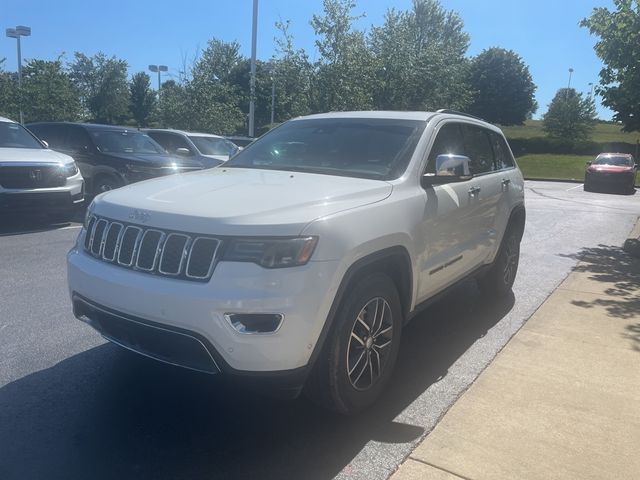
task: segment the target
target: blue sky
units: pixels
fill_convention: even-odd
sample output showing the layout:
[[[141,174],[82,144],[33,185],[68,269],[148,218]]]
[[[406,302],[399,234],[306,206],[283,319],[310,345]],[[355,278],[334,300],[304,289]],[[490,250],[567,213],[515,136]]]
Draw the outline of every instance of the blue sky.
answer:
[[[76,50],[91,55],[99,51],[126,59],[132,73],[146,69],[149,63],[169,65],[169,74],[177,75],[185,60],[190,61],[211,37],[216,37],[228,41],[237,40],[242,46],[242,53],[250,56],[252,0],[185,0],[181,2],[168,2],[143,0],[129,1],[115,0],[98,2],[82,0],[3,0],[1,28],[25,25],[32,27],[32,36],[22,40],[23,58],[53,59],[64,52],[68,61]],[[544,113],[556,90],[567,85],[570,67],[574,69],[572,86],[588,94],[590,81],[597,84],[601,63],[593,51],[595,40],[585,29],[578,27],[578,22],[598,6],[612,7],[612,0],[440,0],[444,6],[460,13],[471,39],[468,55],[474,55],[489,47],[497,46],[517,51],[530,67],[534,81],[538,86],[536,96],[540,106],[538,115]],[[309,24],[312,15],[321,11],[322,0],[260,0],[258,31],[258,58],[267,59],[273,54],[276,19],[291,20],[291,30],[296,46],[305,48],[313,59],[315,55],[314,34]],[[412,0],[359,0],[355,13],[366,13],[366,17],[357,23],[358,28],[367,29],[372,24],[381,25],[386,8],[409,9]],[[16,40],[1,36],[0,41],[0,59],[6,56],[5,69],[16,69]],[[598,104],[599,118],[610,119],[612,113]]]

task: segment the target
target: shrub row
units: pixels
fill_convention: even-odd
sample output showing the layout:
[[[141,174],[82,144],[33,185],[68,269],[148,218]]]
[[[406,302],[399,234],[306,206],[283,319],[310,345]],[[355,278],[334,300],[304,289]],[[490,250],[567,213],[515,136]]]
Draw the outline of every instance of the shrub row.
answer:
[[[603,152],[629,153],[637,156],[637,145],[623,142],[600,142],[586,141],[576,142],[560,139],[554,139],[546,137],[535,137],[533,138],[521,138],[509,139],[509,143],[513,152],[516,157],[522,156],[528,154],[563,154],[586,155],[596,155]]]

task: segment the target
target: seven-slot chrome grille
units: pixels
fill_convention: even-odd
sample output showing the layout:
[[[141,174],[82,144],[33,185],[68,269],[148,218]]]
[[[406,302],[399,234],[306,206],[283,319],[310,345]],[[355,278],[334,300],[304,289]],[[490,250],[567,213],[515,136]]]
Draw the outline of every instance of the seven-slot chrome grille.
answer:
[[[93,215],[89,220],[84,240],[84,250],[94,257],[117,266],[153,274],[193,281],[207,281],[211,276],[217,260],[221,241],[217,238],[189,233],[173,232],[115,221]]]

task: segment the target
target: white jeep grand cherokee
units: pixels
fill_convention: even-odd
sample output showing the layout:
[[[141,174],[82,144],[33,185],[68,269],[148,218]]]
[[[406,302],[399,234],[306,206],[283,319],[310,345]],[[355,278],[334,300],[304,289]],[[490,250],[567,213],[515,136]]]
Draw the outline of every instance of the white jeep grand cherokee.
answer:
[[[402,328],[426,302],[468,276],[474,275],[483,289],[496,293],[510,292],[516,273],[525,219],[522,176],[500,129],[473,117],[443,110],[436,112],[350,112],[315,115],[289,121],[260,138],[219,168],[150,180],[99,195],[91,205],[75,247],[68,253],[68,279],[75,315],[113,342],[154,359],[197,370],[259,379],[295,396],[303,390],[323,405],[343,413],[356,413],[374,402],[390,378],[398,353]]]

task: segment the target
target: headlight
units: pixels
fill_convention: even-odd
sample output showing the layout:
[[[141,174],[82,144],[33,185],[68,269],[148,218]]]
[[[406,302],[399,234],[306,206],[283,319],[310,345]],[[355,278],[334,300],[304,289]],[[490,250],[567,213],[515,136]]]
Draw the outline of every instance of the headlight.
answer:
[[[83,228],[86,230],[88,226],[89,220],[91,217],[93,213],[95,205],[95,201],[94,199],[86,210],[83,224]]]
[[[78,168],[75,162],[69,162],[71,163],[63,164],[62,163],[61,168],[64,174],[67,178],[71,177],[77,174],[78,172]]]
[[[281,268],[297,266],[306,264],[311,257],[318,241],[318,237],[298,237],[282,239],[261,238],[233,239],[227,247],[223,256],[223,260],[243,262],[252,262],[267,268]]]

